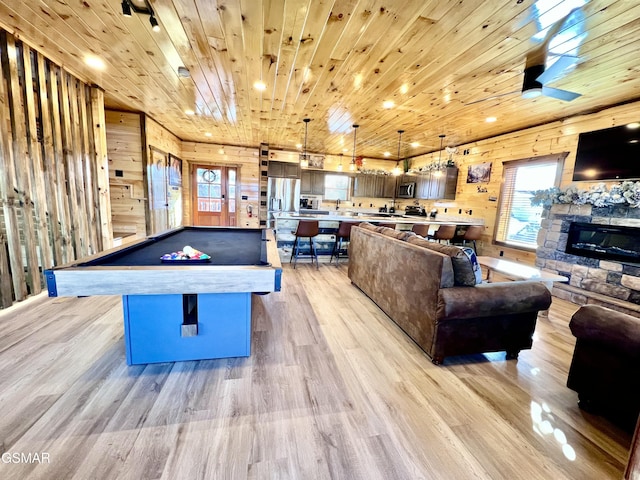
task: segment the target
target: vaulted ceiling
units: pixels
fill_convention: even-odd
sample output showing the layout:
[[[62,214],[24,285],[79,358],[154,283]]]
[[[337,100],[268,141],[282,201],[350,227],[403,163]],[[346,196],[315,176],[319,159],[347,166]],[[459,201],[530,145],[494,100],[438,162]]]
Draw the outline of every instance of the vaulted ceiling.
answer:
[[[293,149],[304,140],[304,118],[309,117],[308,151],[352,155],[354,123],[358,123],[357,154],[380,159],[386,151],[397,157],[398,130],[403,129],[402,156],[438,150],[440,134],[445,134],[445,145],[458,145],[640,98],[640,2],[632,0],[393,0],[149,0],[161,30],[152,31],[149,14],[139,13],[124,17],[121,0],[0,0],[0,25],[86,81],[104,88],[107,108],[143,111],[183,140],[251,146],[266,142],[273,148]],[[544,96],[526,99],[521,96],[525,67],[560,58],[564,63],[544,85],[582,94],[572,102]],[[91,55],[105,62],[102,70],[91,67],[85,62]],[[129,0],[135,6],[144,7],[144,0]],[[180,76],[179,67],[185,67],[191,76]],[[266,88],[261,91],[253,85],[261,80]],[[393,107],[385,109],[384,102],[393,102]]]

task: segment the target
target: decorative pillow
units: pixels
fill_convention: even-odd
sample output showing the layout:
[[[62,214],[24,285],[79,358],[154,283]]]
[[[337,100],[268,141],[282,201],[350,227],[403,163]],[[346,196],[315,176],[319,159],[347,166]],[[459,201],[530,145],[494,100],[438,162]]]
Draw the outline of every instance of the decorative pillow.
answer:
[[[479,284],[482,283],[483,276],[482,275],[481,267],[477,259],[476,253],[472,248],[463,246],[464,247],[455,247],[460,249],[465,255],[467,257],[473,271],[475,278],[475,284]]]
[[[458,286],[473,286],[482,282],[482,275],[480,266],[472,249],[467,247],[460,247],[429,241],[419,236],[407,238],[407,242],[450,256],[454,274],[454,283]],[[473,255],[473,259],[471,259],[469,253],[464,250],[469,250]]]

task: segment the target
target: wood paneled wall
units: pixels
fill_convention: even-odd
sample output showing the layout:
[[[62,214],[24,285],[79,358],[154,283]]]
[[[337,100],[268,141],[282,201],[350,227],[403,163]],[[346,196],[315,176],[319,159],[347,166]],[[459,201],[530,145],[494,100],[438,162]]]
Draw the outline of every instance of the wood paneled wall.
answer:
[[[111,187],[112,218],[114,237],[119,238],[126,237],[141,238],[149,235],[148,200],[148,179],[145,172],[150,161],[151,147],[181,159],[181,140],[152,119],[140,113],[106,110],[107,138],[109,156],[109,180]]]
[[[240,185],[240,196],[246,196],[247,200],[240,200],[238,210],[238,219],[237,223],[239,227],[246,227],[259,228],[259,152],[258,148],[248,148],[189,142],[182,142],[183,174],[183,193],[185,224],[189,226],[192,222],[191,208],[192,204],[190,183],[184,179],[190,178],[192,163],[237,166]],[[247,207],[251,204],[253,212],[252,217],[248,216]]]
[[[108,184],[103,92],[82,82],[6,32],[0,32],[0,201],[2,205],[0,212],[0,306],[5,307],[45,288],[43,270],[111,247],[111,225]]]
[[[119,238],[133,235],[143,238],[146,234],[146,225],[145,216],[147,195],[143,172],[144,168],[143,155],[143,115],[138,113],[110,111],[105,112],[107,127],[107,140],[109,163],[109,179],[111,194],[111,212],[114,237]]]
[[[497,221],[497,212],[498,202],[490,200],[491,197],[499,198],[503,172],[503,162],[521,159],[568,152],[562,174],[561,187],[566,187],[573,183],[571,179],[573,174],[578,137],[580,133],[622,125],[640,120],[639,108],[640,102],[630,104],[606,109],[596,113],[572,117],[567,119],[469,144],[458,145],[458,153],[453,157],[459,169],[458,181],[455,201],[421,202],[429,208],[435,206],[442,212],[444,208],[455,214],[462,209],[462,215],[467,215],[466,211],[472,210],[471,216],[483,218],[487,228],[480,245],[480,251],[482,255],[498,256],[503,250],[504,256],[533,264],[535,260],[535,253],[491,244]],[[492,162],[490,182],[480,184],[466,183],[467,173],[469,165]],[[436,153],[412,159],[412,169],[429,163],[438,158]],[[577,182],[583,188],[588,188],[593,182]],[[477,187],[486,188],[487,192],[479,192]],[[443,152],[442,159],[447,158],[447,154]],[[461,154],[466,150],[470,152],[466,155]]]

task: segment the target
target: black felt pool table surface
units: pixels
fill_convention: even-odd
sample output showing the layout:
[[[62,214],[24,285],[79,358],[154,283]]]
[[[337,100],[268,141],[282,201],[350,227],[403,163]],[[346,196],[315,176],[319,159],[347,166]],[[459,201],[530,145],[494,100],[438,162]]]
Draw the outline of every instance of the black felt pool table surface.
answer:
[[[236,229],[232,228],[214,229],[191,227],[186,227],[182,230],[158,237],[151,237],[141,244],[132,246],[89,262],[83,263],[82,266],[152,266],[167,265],[160,260],[164,254],[180,251],[187,245],[209,255],[212,260],[204,265],[263,265],[261,255],[263,243],[263,231],[259,229]],[[190,265],[189,260],[172,262],[177,265]],[[193,264],[203,264],[198,261]]]

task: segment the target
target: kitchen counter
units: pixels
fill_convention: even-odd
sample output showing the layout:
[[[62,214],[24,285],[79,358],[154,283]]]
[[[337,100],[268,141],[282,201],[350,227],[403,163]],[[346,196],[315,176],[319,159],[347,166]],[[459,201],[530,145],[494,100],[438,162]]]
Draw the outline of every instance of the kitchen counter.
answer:
[[[430,224],[430,232],[435,231],[439,225],[447,224],[465,227],[471,225],[484,225],[483,220],[470,217],[453,216],[439,213],[437,220],[426,216],[408,215],[401,213],[337,211],[329,211],[327,215],[324,210],[322,213],[286,212],[277,214],[275,221],[276,238],[278,247],[288,249],[292,247],[295,237],[294,232],[300,220],[319,220],[319,233],[313,241],[319,254],[331,254],[340,221],[369,222],[375,224],[381,222],[396,223],[396,229],[406,231],[411,230],[413,224]],[[307,248],[308,240],[300,238],[303,250]]]
[[[439,215],[434,219],[427,216],[407,215],[400,213],[366,213],[362,214],[338,211],[334,212],[330,211],[328,215],[324,214],[304,213],[302,211],[299,213],[285,213],[278,216],[281,219],[331,221],[335,222],[344,221],[355,221],[375,223],[380,222],[391,222],[408,225],[417,224],[427,224],[432,225],[453,224],[466,226],[471,225],[483,225],[484,221],[472,218],[458,217]]]

